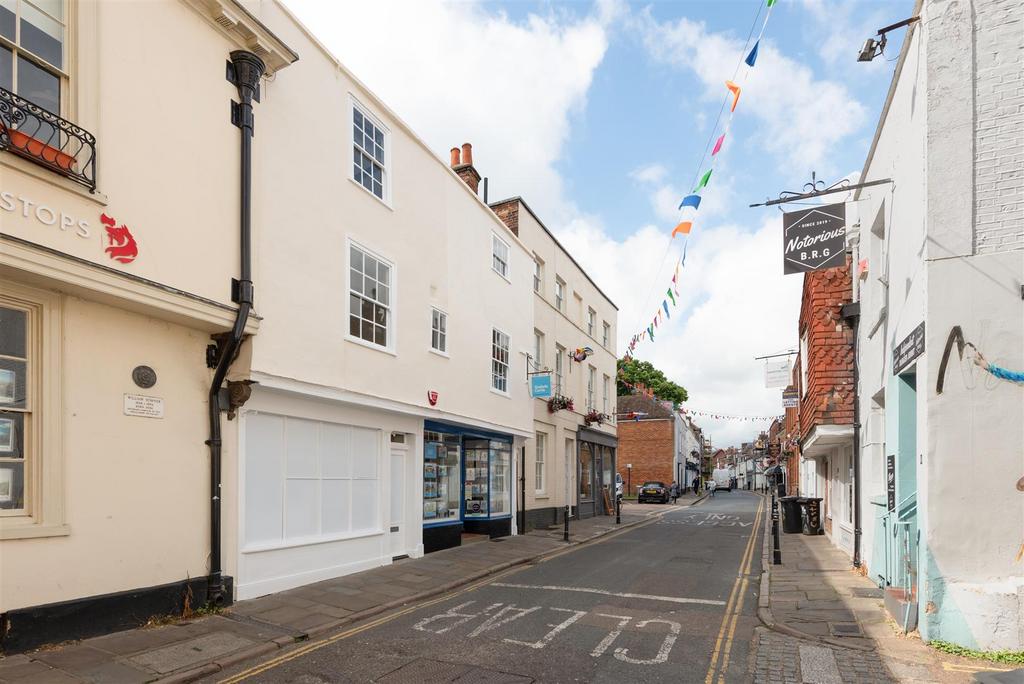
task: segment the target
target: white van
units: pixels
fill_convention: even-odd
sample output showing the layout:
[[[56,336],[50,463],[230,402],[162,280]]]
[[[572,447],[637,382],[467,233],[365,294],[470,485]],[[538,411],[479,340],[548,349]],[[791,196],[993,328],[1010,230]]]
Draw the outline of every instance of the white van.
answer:
[[[732,487],[732,480],[729,469],[723,468],[716,468],[713,472],[712,477],[716,485],[716,490],[722,490],[731,491]]]

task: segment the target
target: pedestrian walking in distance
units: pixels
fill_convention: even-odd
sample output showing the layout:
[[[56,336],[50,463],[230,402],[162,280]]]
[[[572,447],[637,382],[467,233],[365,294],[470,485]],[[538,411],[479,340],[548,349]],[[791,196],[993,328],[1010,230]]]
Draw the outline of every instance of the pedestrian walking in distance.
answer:
[[[708,489],[711,497],[714,497],[715,495],[716,486],[716,482],[712,479],[708,484]]]
[[[694,479],[693,484],[693,492],[695,495],[699,495],[700,491],[700,478],[698,477]]]
[[[679,494],[679,487],[677,482],[673,482],[671,486],[670,493],[671,499],[673,504],[676,504]]]

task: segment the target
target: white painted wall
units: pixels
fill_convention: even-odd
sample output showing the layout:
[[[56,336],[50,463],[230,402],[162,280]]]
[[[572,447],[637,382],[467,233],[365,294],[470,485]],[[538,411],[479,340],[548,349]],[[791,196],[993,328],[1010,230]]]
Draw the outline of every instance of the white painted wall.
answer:
[[[1018,3],[997,0],[973,3],[927,2],[910,42],[865,177],[895,179],[887,191],[874,188],[861,192],[858,258],[869,258],[869,275],[858,284],[862,315],[859,338],[862,461],[863,553],[872,578],[884,561],[875,556],[874,499],[884,496],[884,456],[894,448],[884,445],[884,413],[872,399],[884,389],[892,373],[890,349],[923,320],[926,324],[926,352],[917,362],[917,474],[921,532],[920,569],[920,628],[923,639],[942,639],[981,649],[1020,649],[1024,643],[1024,574],[1015,556],[1024,537],[1024,497],[1013,485],[1021,475],[1024,403],[1021,390],[952,355],[941,396],[936,391],[937,372],[949,331],[955,325],[995,363],[1017,370],[1024,368],[1024,320],[1020,300],[1020,284],[1024,278],[1024,253],[1015,237],[1022,229],[1020,219],[1012,210],[994,220],[989,209],[1019,190],[1020,185],[991,177],[992,164],[1005,170],[1007,155],[1020,148],[1020,113],[1012,106],[993,105],[989,96],[1020,75],[1019,55],[1024,46]],[[1006,132],[993,139],[992,129]],[[877,281],[883,274],[889,287]]]

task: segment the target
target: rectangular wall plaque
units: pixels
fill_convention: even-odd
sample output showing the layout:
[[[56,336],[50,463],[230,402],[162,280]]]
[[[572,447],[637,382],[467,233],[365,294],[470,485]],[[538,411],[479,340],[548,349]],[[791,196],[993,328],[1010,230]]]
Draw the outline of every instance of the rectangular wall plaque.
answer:
[[[130,416],[162,419],[164,416],[164,400],[161,398],[135,394],[126,394],[124,396],[124,414]]]

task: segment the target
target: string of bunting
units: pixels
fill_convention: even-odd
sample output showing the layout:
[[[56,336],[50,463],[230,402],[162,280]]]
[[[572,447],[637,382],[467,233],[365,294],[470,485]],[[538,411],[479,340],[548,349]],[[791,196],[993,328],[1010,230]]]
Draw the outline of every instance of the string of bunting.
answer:
[[[678,206],[679,219],[671,234],[673,240],[678,235],[684,235],[681,254],[677,260],[670,284],[661,303],[647,327],[632,336],[627,347],[626,357],[631,357],[638,345],[647,340],[653,341],[660,325],[663,321],[671,318],[671,311],[677,304],[680,271],[685,265],[688,242],[702,199],[702,193],[707,188],[731,127],[733,119],[747,76],[756,64],[760,42],[763,37],[776,0],[766,0],[767,10],[758,35],[742,63],[747,66],[741,72],[739,63],[737,67],[738,75],[734,75],[734,80],[727,80],[724,85],[727,91],[725,103],[729,105],[729,114],[723,127],[712,131],[712,138],[717,134],[707,170],[702,173],[691,193],[683,197]],[[759,5],[758,16],[762,10]]]

